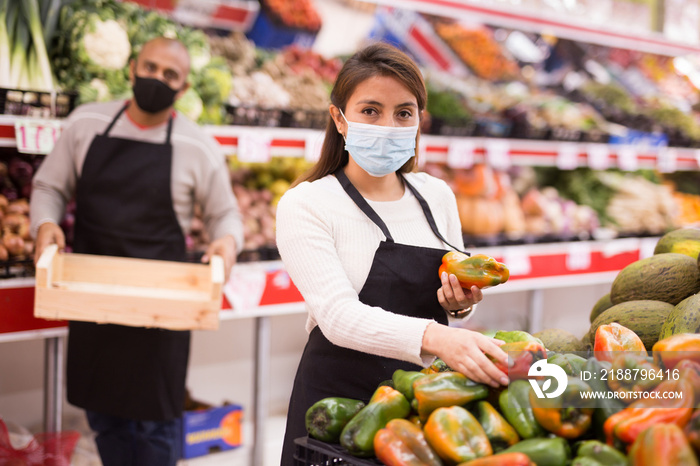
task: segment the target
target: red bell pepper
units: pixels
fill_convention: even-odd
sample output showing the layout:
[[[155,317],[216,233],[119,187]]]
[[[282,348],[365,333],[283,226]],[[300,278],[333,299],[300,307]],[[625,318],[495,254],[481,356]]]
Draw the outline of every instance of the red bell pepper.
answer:
[[[645,398],[634,402],[624,409],[614,414],[607,419],[604,425],[605,436],[608,444],[614,446],[616,441],[620,441],[626,444],[630,444],[634,442],[641,432],[652,425],[661,423],[674,424],[682,427],[687,423],[691,416],[694,404],[694,390],[689,381],[684,379],[668,380],[660,384],[652,393],[658,393],[661,398]],[[663,392],[680,392],[681,397],[663,398]]]
[[[421,428],[406,419],[397,418],[388,422],[385,428],[380,429],[374,436],[374,449],[376,457],[387,466],[442,466],[441,460],[427,442]]]
[[[698,466],[698,462],[683,432],[679,426],[674,424],[656,424],[649,427],[641,432],[631,447],[629,453],[630,462],[635,466]]]
[[[609,324],[599,326],[596,331],[595,336],[594,349],[597,360],[612,361],[617,351],[629,351],[642,352],[646,351],[643,343],[639,336],[631,330],[617,323],[614,322]]]
[[[629,395],[621,399],[629,403],[634,400],[629,396],[632,392],[640,392],[653,390],[657,386],[664,380],[661,376],[648,377],[636,376],[632,374],[652,374],[663,375],[662,369],[647,358],[646,352],[624,352],[615,354],[612,363],[610,375],[608,382],[609,388],[614,391],[619,393]],[[624,377],[615,376],[618,374],[630,374],[630,377]]]
[[[511,452],[509,453],[502,453],[491,456],[480,458],[462,463],[458,466],[536,466],[525,453],[517,452]]]
[[[517,341],[503,344],[500,348],[508,354],[508,365],[502,362],[489,357],[499,369],[507,375],[512,380],[524,379],[528,377],[528,373],[530,366],[539,360],[547,358],[547,351],[543,345],[534,341]]]

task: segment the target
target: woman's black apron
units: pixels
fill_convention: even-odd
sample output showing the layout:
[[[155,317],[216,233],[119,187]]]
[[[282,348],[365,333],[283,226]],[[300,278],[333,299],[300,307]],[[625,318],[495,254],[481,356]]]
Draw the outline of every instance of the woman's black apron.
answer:
[[[395,370],[421,370],[420,366],[407,362],[374,355],[338,346],[330,342],[316,325],[311,332],[302,356],[295,380],[288,413],[281,465],[285,466],[293,464],[294,438],[307,436],[304,419],[307,409],[315,402],[326,397],[344,397],[368,401],[380,383],[391,378]],[[359,300],[366,305],[375,306],[397,314],[433,320],[442,324],[448,324],[446,312],[438,302],[437,291],[441,286],[438,270],[446,250],[400,244],[394,241],[386,225],[351,183],[341,168],[335,174],[344,189],[359,208],[380,228],[386,239],[381,242],[375,253],[368,277],[359,294]],[[416,189],[404,177],[403,181],[417,199],[432,230],[440,240],[449,245],[438,230],[428,204]]]
[[[79,253],[178,261],[185,261],[185,238],[174,211],[171,192],[172,147],[170,141],[173,117],[169,118],[165,143],[152,143],[108,136],[109,132],[127,107],[123,107],[103,133],[95,136],[88,150],[77,185],[76,198],[76,219],[74,235],[74,252]],[[181,416],[185,397],[185,380],[189,354],[190,332],[71,321],[69,325],[69,335],[67,361],[67,398],[70,403],[88,410],[130,419],[149,420],[170,420]]]

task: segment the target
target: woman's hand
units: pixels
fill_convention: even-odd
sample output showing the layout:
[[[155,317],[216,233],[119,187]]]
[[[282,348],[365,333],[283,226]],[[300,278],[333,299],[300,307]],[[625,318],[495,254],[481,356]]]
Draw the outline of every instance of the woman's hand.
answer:
[[[442,287],[437,290],[438,301],[446,311],[457,311],[470,308],[475,304],[479,302],[484,298],[482,292],[477,286],[472,286],[470,290],[463,289],[459,283],[456,275],[443,272],[441,276]]]
[[[502,361],[507,368],[508,362],[508,354],[499,348],[504,342],[470,330],[451,327],[434,322],[427,326],[423,339],[423,353],[434,355],[440,358],[452,369],[463,374],[473,381],[490,385],[495,387],[509,383],[507,376],[486,356],[489,355],[496,360]]]

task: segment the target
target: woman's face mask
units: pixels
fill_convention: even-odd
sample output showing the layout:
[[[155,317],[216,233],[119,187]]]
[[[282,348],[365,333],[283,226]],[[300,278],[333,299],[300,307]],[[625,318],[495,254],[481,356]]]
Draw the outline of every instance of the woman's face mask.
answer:
[[[416,140],[418,125],[407,127],[399,127],[381,126],[347,121],[341,109],[340,111],[347,124],[347,134],[345,138],[345,148],[359,166],[372,176],[381,177],[395,172],[405,164],[409,159],[415,155]]]

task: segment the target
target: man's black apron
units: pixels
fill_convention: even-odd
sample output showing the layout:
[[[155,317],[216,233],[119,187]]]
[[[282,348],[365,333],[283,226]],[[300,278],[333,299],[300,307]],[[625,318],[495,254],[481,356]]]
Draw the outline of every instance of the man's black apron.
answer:
[[[178,261],[185,261],[185,239],[173,208],[171,189],[172,146],[170,142],[172,116],[168,122],[165,142],[161,144],[110,137],[109,132],[127,107],[123,107],[102,134],[95,136],[88,150],[77,185],[74,252],[79,253]],[[69,323],[69,336],[67,362],[67,398],[69,402],[84,409],[131,419],[150,420],[167,420],[180,417],[185,400],[185,380],[189,354],[190,331],[175,331],[73,321]]]
[[[289,408],[281,465],[293,464],[294,438],[307,436],[304,421],[306,410],[315,402],[326,397],[344,397],[368,401],[380,383],[391,378],[395,370],[421,370],[420,366],[407,362],[374,355],[338,346],[330,342],[316,325],[311,332],[302,356],[295,380]],[[386,225],[351,183],[341,168],[335,174],[344,189],[359,208],[380,228],[386,239],[381,242],[375,253],[368,277],[359,294],[359,300],[366,305],[375,306],[397,314],[433,320],[442,324],[448,324],[446,312],[438,302],[437,291],[442,285],[437,271],[447,250],[399,244],[394,241]],[[432,230],[440,240],[449,245],[438,230],[428,204],[416,189],[404,178],[404,182],[417,199]]]

